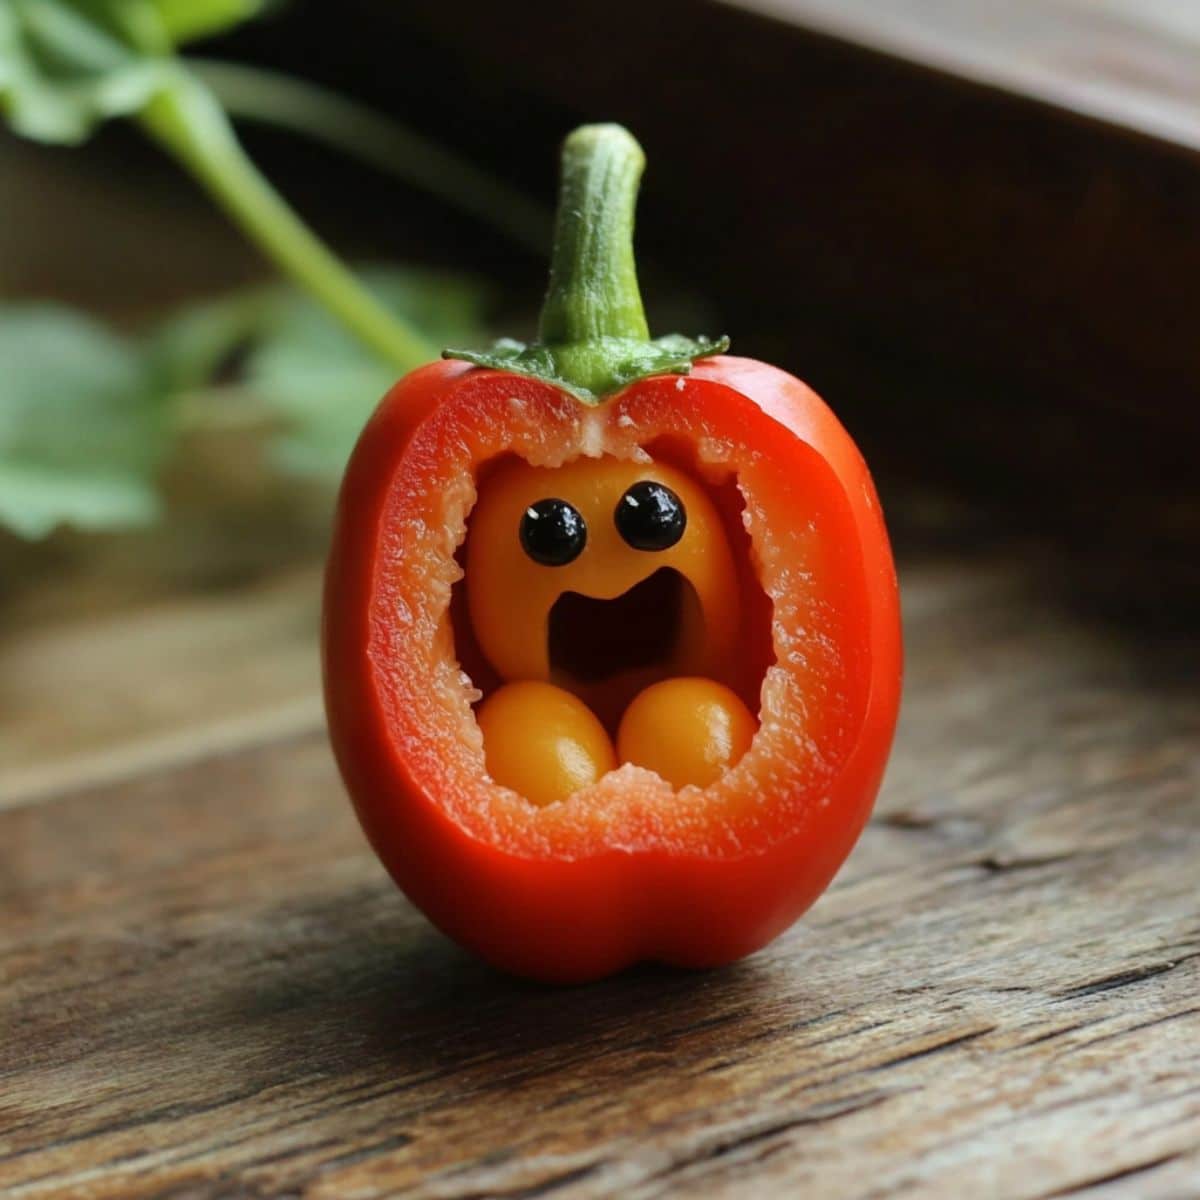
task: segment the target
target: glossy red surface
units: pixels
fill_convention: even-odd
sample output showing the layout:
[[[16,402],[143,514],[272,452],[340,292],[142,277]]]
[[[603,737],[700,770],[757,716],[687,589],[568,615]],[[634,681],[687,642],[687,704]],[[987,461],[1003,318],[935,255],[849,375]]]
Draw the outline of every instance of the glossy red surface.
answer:
[[[387,395],[360,439],[343,483],[327,576],[323,644],[327,712],[336,757],[365,832],[397,884],[443,931],[504,969],[563,983],[596,978],[646,958],[695,967],[723,964],[756,950],[794,922],[824,890],[848,854],[868,817],[889,753],[900,698],[901,646],[896,578],[883,519],[867,467],[840,423],[810,388],[775,368],[743,359],[720,357],[699,362],[690,376],[644,379],[592,410],[543,382],[454,363],[434,363],[407,376]],[[453,685],[456,647],[448,613],[451,560],[469,501],[463,482],[486,459],[509,451],[552,463],[580,452],[620,454],[662,438],[694,446],[700,459],[717,457],[737,471],[764,585],[772,599],[775,658],[763,695],[772,716],[742,763],[712,788],[674,793],[655,777],[626,768],[562,803],[540,810],[487,780],[466,698]]]

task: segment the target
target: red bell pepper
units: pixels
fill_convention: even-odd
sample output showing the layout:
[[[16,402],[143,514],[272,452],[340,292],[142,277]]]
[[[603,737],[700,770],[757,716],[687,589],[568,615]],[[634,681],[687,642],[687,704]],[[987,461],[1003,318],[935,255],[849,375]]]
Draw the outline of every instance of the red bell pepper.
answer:
[[[587,981],[644,959],[697,967],[728,963],[762,946],[795,921],[826,888],[864,827],[886,764],[900,698],[901,647],[896,579],[880,506],[865,463],[842,426],[810,388],[777,368],[721,353],[724,342],[648,337],[632,257],[633,208],[643,159],[634,140],[615,125],[581,128],[567,140],[551,281],[537,344],[502,343],[486,355],[456,352],[405,377],[387,395],[361,435],[342,486],[326,582],[323,654],[328,721],[339,766],[367,837],[401,889],[444,932],[504,969],[549,981]],[[503,785],[563,748],[554,721],[577,719],[589,722],[583,774],[546,799]],[[709,752],[698,722],[728,731],[731,711],[745,738],[701,780],[675,787],[638,757],[665,745],[690,762]],[[668,720],[639,739],[617,729],[640,688],[680,677],[730,698],[725,708],[641,702],[638,720]],[[477,715],[517,681],[524,690],[485,737]]]

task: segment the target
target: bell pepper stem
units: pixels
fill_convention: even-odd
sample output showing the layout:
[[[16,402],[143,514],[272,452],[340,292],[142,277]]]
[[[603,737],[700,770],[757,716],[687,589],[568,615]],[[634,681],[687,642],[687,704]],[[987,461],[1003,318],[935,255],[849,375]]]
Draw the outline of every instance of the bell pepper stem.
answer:
[[[542,309],[538,340],[530,345],[504,338],[488,350],[446,349],[443,357],[541,379],[568,392],[587,405],[598,404],[636,380],[655,375],[688,373],[696,360],[725,352],[728,338],[686,337],[674,334],[651,340],[640,294],[633,250],[634,210],[645,156],[630,132],[613,123],[580,127],[567,138],[562,151],[561,181],[548,289]]]
[[[360,340],[404,372],[437,356],[437,350],[414,329],[383,307],[303,222],[260,173],[242,149],[222,109],[203,85],[182,73],[175,83],[159,92],[138,115],[140,126],[202,185],[251,240],[322,303]]]
[[[549,285],[540,317],[539,340],[545,345],[581,343],[607,337],[648,340],[649,332],[638,284],[633,247],[634,216],[638,188],[645,161],[641,147],[628,131],[616,124],[597,124],[580,127],[567,138],[562,149],[560,192],[555,225]]]

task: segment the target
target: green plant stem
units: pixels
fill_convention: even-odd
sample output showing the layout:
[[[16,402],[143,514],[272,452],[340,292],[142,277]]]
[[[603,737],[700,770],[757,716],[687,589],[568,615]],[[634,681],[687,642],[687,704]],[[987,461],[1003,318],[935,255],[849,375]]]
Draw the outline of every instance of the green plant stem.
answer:
[[[381,306],[303,222],[260,173],[241,147],[223,111],[206,87],[182,71],[172,86],[161,91],[137,117],[144,130],[195,177],[249,238],[343,322],[364,343],[404,372],[437,356],[438,351],[415,330]]]
[[[275,71],[219,61],[189,58],[188,65],[211,89],[223,106],[234,118],[266,123],[307,137],[352,156],[374,168],[424,190],[502,232],[518,244],[541,255],[547,249],[552,221],[550,212],[485,171],[365,105],[347,99],[325,87]]]

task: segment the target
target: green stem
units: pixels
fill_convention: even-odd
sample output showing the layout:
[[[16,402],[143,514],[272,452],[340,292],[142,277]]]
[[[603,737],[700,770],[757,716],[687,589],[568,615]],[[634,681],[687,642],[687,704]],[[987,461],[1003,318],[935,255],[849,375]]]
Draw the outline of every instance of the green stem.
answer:
[[[143,110],[137,119],[150,136],[186,168],[237,224],[271,258],[318,299],[363,342],[403,371],[436,357],[437,351],[414,329],[379,304],[336,256],[316,237],[260,173],[239,144],[221,108],[202,84],[181,73],[173,86],[160,92]]]
[[[489,350],[446,349],[442,357],[541,379],[571,393],[584,404],[597,404],[637,380],[662,374],[687,374],[696,360],[725,352],[728,338],[690,338],[672,334],[651,341],[639,291],[633,249],[634,209],[645,156],[630,133],[618,125],[595,125],[578,128],[565,141],[549,286],[542,309],[538,340],[529,345],[503,338]]]
[[[608,337],[648,340],[649,333],[638,285],[633,248],[634,217],[638,187],[645,162],[642,149],[626,129],[612,123],[579,127],[563,145],[560,188],[548,290],[541,313],[539,341],[545,345],[582,343]]]
[[[225,62],[188,58],[188,66],[213,92],[232,117],[266,123],[310,138],[424,190],[500,231],[522,246],[542,255],[548,246],[551,217],[548,211],[485,171],[365,105],[347,99],[325,87],[275,71]]]

